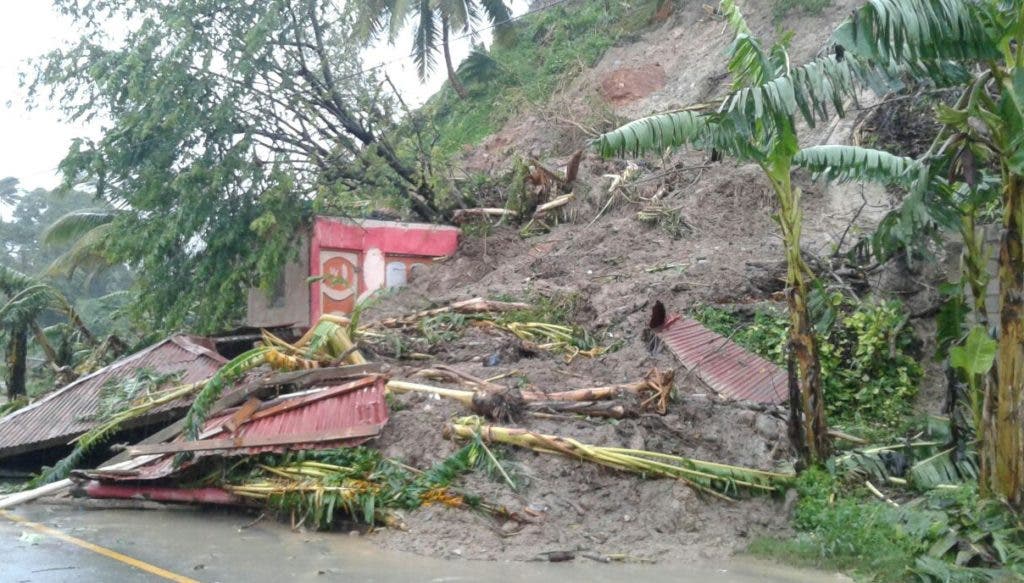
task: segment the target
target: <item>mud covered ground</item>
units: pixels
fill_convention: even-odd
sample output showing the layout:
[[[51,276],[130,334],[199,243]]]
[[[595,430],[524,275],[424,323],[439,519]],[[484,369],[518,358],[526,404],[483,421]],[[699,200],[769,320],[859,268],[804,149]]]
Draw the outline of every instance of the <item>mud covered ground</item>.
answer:
[[[601,344],[618,348],[594,359],[580,356],[568,363],[562,354],[544,353],[531,357],[520,356],[511,334],[469,326],[459,338],[426,346],[411,340],[412,347],[427,351],[429,360],[397,360],[388,356],[385,345],[375,358],[389,363],[394,378],[409,378],[419,369],[442,363],[480,378],[509,374],[498,382],[507,386],[548,392],[640,380],[650,369],[677,370],[676,397],[666,416],[649,413],[639,418],[616,421],[578,417],[540,418],[523,414],[513,424],[532,431],[576,438],[584,443],[637,448],[762,469],[788,467],[792,462],[781,411],[758,411],[721,401],[667,351],[652,352],[641,336],[652,300],[658,298],[675,310],[700,301],[753,301],[740,269],[712,269],[708,257],[717,251],[695,240],[673,245],[624,218],[611,217],[590,229],[568,224],[538,238],[522,239],[514,229],[498,230],[486,238],[467,238],[456,256],[438,265],[398,293],[382,298],[362,316],[368,321],[411,312],[451,300],[475,296],[527,298],[542,296],[574,298],[570,321],[593,332]],[[475,472],[457,485],[514,512],[538,515],[533,523],[500,522],[481,514],[434,506],[407,515],[408,531],[381,530],[369,538],[384,548],[450,558],[498,560],[540,560],[553,550],[663,561],[678,561],[721,558],[743,549],[757,536],[787,534],[788,515],[782,498],[759,497],[731,503],[699,495],[678,481],[647,480],[583,462],[511,447],[496,446],[511,471],[519,478],[516,492],[503,482]],[[423,469],[453,453],[460,445],[446,440],[441,431],[451,419],[470,414],[461,404],[415,393],[396,397],[391,419],[378,443],[384,454]],[[646,269],[669,260],[686,266],[657,273]],[[704,277],[685,275],[692,269]]]

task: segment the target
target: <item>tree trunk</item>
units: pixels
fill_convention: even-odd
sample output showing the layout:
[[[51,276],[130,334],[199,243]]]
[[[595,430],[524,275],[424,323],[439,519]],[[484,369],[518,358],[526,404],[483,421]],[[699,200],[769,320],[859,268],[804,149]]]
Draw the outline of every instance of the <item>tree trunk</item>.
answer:
[[[9,331],[9,337],[6,356],[7,376],[6,380],[7,388],[7,397],[9,401],[19,397],[27,395],[26,384],[26,371],[28,327],[22,326]]]
[[[1024,302],[1024,217],[1024,177],[1006,172],[1003,191],[1004,213],[1003,230],[999,259],[1000,331],[996,365],[998,381],[993,401],[993,437],[991,444],[990,486],[993,494],[1004,499],[1017,508],[1024,506],[1024,405]]]
[[[780,202],[779,222],[782,230],[787,262],[787,288],[786,293],[790,319],[789,342],[789,358],[795,361],[795,367],[791,365],[789,378],[791,395],[799,395],[800,403],[798,408],[791,406],[791,414],[789,435],[799,440],[795,445],[806,467],[824,462],[831,454],[831,443],[828,435],[821,381],[820,364],[807,301],[807,288],[804,276],[808,270],[802,259],[800,245],[802,214],[800,207],[800,190],[792,188],[789,172],[789,164],[780,164],[775,172],[768,173]]]
[[[444,57],[449,81],[453,89],[461,100],[468,98],[468,93],[458,78],[451,58],[449,40],[449,27],[447,17],[442,17],[442,49]]]

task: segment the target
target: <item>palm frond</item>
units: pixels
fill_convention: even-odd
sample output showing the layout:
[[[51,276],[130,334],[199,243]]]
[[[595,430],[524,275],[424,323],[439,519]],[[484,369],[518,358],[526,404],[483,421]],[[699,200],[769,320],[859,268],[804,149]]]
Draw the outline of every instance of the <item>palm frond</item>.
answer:
[[[389,15],[388,24],[388,38],[393,43],[398,37],[408,18],[411,8],[411,0],[389,0],[390,5],[387,11]]]
[[[33,278],[5,265],[0,264],[0,292],[8,296],[13,296],[23,289],[31,286],[37,283]]]
[[[764,51],[758,39],[744,33],[739,33],[735,38],[729,49],[729,61],[727,67],[731,75],[733,89],[764,84],[774,77],[774,68],[768,56]]]
[[[752,33],[737,5],[735,0],[721,0],[719,9],[727,24],[732,31],[734,35],[745,35],[750,36]]]
[[[916,463],[909,470],[910,482],[916,487],[922,490],[928,490],[944,485],[958,484],[966,479],[976,479],[978,475],[978,469],[976,460],[973,454],[957,457],[953,448],[949,448]]]
[[[495,79],[505,72],[499,63],[489,55],[485,48],[481,46],[474,46],[470,53],[462,63],[458,66],[457,74],[464,83],[486,83]]]
[[[430,72],[433,71],[436,61],[435,55],[437,38],[437,26],[430,0],[420,0],[418,8],[419,21],[415,30],[412,56],[417,68],[417,72],[421,80],[425,80]]]
[[[47,245],[62,245],[78,239],[87,234],[93,229],[111,222],[120,212],[113,209],[94,208],[96,209],[82,209],[69,212],[60,217],[43,232],[43,243]]]
[[[829,118],[829,105],[842,117],[845,113],[844,102],[848,99],[856,99],[856,76],[855,65],[850,57],[838,60],[832,55],[819,58],[759,85],[742,88],[728,96],[723,102],[719,111],[734,116],[738,126],[753,133],[754,127],[750,120],[754,120],[763,127],[771,129],[773,120],[800,114],[812,128],[818,119],[825,120]]]
[[[267,348],[259,347],[248,351],[236,357],[224,365],[209,379],[205,383],[193,402],[184,419],[183,432],[186,439],[193,440],[197,439],[213,405],[227,386],[237,380],[246,372],[264,363]]]
[[[834,33],[834,39],[848,51],[883,66],[914,64],[933,70],[939,62],[954,60],[976,60],[999,57],[996,44],[989,36],[975,12],[978,8],[975,3],[958,0],[872,0],[855,11]]]
[[[49,309],[64,311],[69,307],[67,300],[58,289],[48,284],[36,283],[23,289],[9,298],[7,302],[0,308],[0,322],[25,323],[35,319],[42,311]]]
[[[478,0],[487,19],[498,28],[511,26],[510,20],[512,16],[511,10],[508,4],[503,0]]]
[[[471,0],[439,0],[436,5],[439,12],[447,19],[447,23],[450,29],[464,31],[469,30],[476,19],[475,7]]]
[[[705,136],[708,129],[709,117],[692,111],[682,111],[655,115],[635,120],[617,129],[602,135],[596,140],[596,146],[601,155],[607,157],[629,155],[636,157],[648,152],[662,152],[667,149],[699,143]]]
[[[911,158],[894,155],[887,152],[873,149],[838,145],[824,145],[802,149],[792,158],[795,164],[808,170],[816,177],[823,177],[829,180],[838,182],[869,180],[890,184],[906,184],[916,179],[920,168],[920,163]]]
[[[75,240],[71,247],[52,262],[43,273],[48,277],[72,276],[77,269],[85,269],[97,271],[112,265],[105,252],[111,236],[115,231],[113,223],[107,222],[96,226],[87,231]]]

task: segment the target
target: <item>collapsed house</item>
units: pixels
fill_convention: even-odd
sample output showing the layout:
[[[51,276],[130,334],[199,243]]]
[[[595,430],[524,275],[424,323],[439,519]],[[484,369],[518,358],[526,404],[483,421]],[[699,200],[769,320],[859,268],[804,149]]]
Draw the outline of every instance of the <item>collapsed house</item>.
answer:
[[[228,360],[215,351],[213,344],[207,338],[178,334],[169,337],[129,356],[124,357],[49,394],[35,402],[15,411],[0,419],[0,463],[12,463],[32,456],[33,465],[48,457],[42,453],[50,449],[61,452],[67,449],[71,441],[98,425],[101,393],[104,387],[110,383],[128,379],[145,370],[162,375],[174,375],[179,383],[199,382],[213,375]],[[162,405],[148,414],[130,420],[120,429],[143,432],[155,430],[182,416],[191,404],[191,399],[185,398]]]

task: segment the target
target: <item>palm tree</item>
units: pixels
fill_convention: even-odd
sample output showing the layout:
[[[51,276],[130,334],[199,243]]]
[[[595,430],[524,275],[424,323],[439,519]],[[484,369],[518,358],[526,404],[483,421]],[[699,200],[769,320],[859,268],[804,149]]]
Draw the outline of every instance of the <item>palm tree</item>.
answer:
[[[792,184],[791,173],[794,165],[831,178],[843,180],[865,178],[889,181],[903,179],[914,166],[914,161],[875,150],[843,146],[822,146],[800,149],[797,138],[797,118],[801,118],[813,127],[817,120],[827,119],[830,107],[842,116],[845,101],[854,98],[861,64],[840,54],[820,57],[802,66],[791,67],[785,39],[766,50],[750,30],[733,0],[722,0],[721,11],[734,35],[728,67],[733,81],[732,91],[714,111],[705,106],[640,119],[599,137],[595,145],[604,156],[658,152],[682,146],[716,151],[759,166],[769,181],[780,205],[778,220],[782,233],[787,264],[787,300],[790,318],[789,343],[790,437],[807,465],[823,462],[831,452],[824,409],[819,357],[808,306],[808,279],[814,277],[802,258],[800,243],[802,223],[801,190]]]
[[[413,2],[405,0],[366,0],[356,5],[357,24],[356,35],[362,43],[386,33],[390,42],[394,43],[407,21],[411,19],[415,24],[412,54],[420,80],[424,81],[435,66],[438,50],[443,54],[449,82],[456,93],[463,100],[469,95],[458,77],[450,52],[451,32],[472,33],[473,26],[486,19],[499,35],[508,30],[511,17],[511,10],[504,0],[420,0]]]
[[[998,274],[999,288],[998,346],[995,364],[995,387],[985,391],[982,406],[982,427],[978,428],[982,472],[979,479],[983,491],[1004,499],[1018,508],[1024,507],[1024,0],[874,0],[856,11],[836,33],[836,39],[850,53],[866,61],[887,66],[898,65],[922,80],[933,81],[952,65],[976,73],[967,83],[962,99],[953,107],[939,107],[937,119],[945,125],[939,139],[943,145],[938,153],[966,150],[998,168],[1003,212]]]
[[[0,266],[0,296],[6,300],[0,308],[0,335],[6,336],[5,361],[7,371],[6,384],[8,400],[26,395],[26,383],[28,339],[30,332],[43,351],[49,364],[57,366],[59,357],[36,320],[46,311],[61,313],[91,346],[95,344],[95,339],[64,295],[55,287],[42,281],[25,275],[5,266]]]
[[[53,277],[62,276],[70,278],[76,270],[83,268],[96,272],[113,266],[105,250],[115,230],[114,219],[124,212],[112,207],[105,208],[81,209],[66,213],[49,226],[43,234],[43,244],[57,246],[70,244],[70,247],[47,268],[45,275]]]

